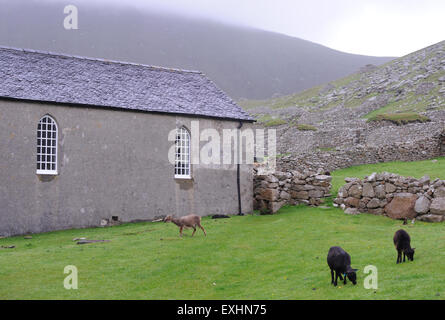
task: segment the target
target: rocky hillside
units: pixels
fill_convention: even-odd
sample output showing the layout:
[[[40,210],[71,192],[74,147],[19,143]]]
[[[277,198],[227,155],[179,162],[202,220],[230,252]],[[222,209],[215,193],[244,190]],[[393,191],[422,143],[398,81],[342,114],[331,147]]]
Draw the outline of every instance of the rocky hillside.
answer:
[[[289,164],[310,166],[314,169],[321,167],[329,170],[356,164],[395,160],[414,160],[441,155],[440,145],[445,118],[445,41],[377,67],[370,64],[348,77],[322,85],[300,93],[265,101],[241,101],[240,104],[250,113],[258,119],[259,125],[278,128],[280,161]]]

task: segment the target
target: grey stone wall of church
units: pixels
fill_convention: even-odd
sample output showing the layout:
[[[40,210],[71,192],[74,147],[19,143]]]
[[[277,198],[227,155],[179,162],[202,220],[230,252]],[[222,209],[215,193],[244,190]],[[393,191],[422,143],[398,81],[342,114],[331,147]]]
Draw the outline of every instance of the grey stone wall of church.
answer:
[[[170,214],[181,216],[193,213],[203,216],[213,214],[237,214],[238,210],[236,165],[211,165],[197,164],[192,166],[192,180],[174,180],[174,167],[168,160],[168,152],[173,143],[168,140],[168,133],[177,126],[184,125],[190,129],[192,120],[199,120],[200,129],[214,128],[222,135],[222,129],[234,129],[240,124],[236,121],[228,121],[149,113],[55,105],[6,100],[0,100],[0,205],[0,236],[7,236],[64,229],[99,226],[102,219],[109,219],[114,215],[124,222],[153,219]],[[36,141],[37,123],[44,114],[50,114],[57,122],[59,131],[58,148],[58,176],[36,175]],[[243,212],[252,212],[253,186],[253,171],[251,165],[241,165],[241,191]],[[250,123],[245,123],[244,128],[249,127]]]

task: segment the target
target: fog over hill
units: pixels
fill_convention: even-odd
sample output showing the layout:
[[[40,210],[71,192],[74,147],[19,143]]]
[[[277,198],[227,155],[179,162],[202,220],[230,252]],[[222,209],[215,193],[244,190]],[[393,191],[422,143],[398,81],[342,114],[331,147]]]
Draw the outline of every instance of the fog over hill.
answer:
[[[62,27],[65,16],[63,12],[64,3],[25,1],[21,0],[13,1],[0,0],[0,45],[43,50],[94,57],[135,62],[146,64],[203,71],[233,98],[263,99],[300,91],[350,74],[367,64],[378,65],[387,62],[391,58],[361,56],[341,52],[304,40],[280,34],[244,27],[233,26],[207,20],[184,17],[171,14],[142,11],[135,9],[109,6],[103,7],[92,4],[79,4],[79,30],[66,30]]]
[[[369,66],[356,73],[299,93],[266,100],[245,100],[239,104],[258,120],[257,126],[277,128],[277,150],[282,156],[279,161],[294,168],[302,168],[334,170],[360,164],[393,161],[413,161],[432,158],[445,155],[445,40],[392,61],[380,67]]]

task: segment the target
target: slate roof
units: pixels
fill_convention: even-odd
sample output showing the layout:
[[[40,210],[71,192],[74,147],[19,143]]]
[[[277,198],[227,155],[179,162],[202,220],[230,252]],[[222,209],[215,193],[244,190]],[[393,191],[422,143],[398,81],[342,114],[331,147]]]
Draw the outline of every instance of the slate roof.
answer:
[[[191,115],[252,121],[253,119],[201,72],[165,68],[132,63],[74,56],[38,51],[5,47],[0,46],[0,97],[50,102],[86,105],[144,111]]]

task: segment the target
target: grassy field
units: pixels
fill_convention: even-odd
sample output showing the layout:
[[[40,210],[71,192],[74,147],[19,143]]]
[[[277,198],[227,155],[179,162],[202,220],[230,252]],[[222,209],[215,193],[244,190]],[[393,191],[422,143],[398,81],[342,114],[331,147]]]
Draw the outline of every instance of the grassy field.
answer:
[[[33,235],[32,239],[17,237],[0,239],[0,246],[16,245],[14,249],[0,249],[0,299],[445,299],[445,224],[430,224],[417,222],[413,225],[402,226],[401,222],[371,215],[349,216],[335,208],[284,207],[278,214],[271,216],[252,215],[220,220],[202,219],[207,232],[206,238],[200,230],[192,239],[190,229],[182,239],[178,237],[178,229],[175,225],[162,223],[147,223],[125,224],[117,227],[70,230]],[[338,188],[344,176],[363,176],[375,171],[392,171],[415,176],[427,173],[434,177],[444,172],[445,161],[442,157],[438,162],[398,163],[356,167],[334,172],[334,187]],[[334,245],[340,245],[351,254],[353,267],[358,269],[358,284],[334,287],[330,283],[330,273],[326,261],[327,250]],[[411,235],[416,252],[415,261],[397,265],[392,239],[393,233],[403,226]],[[74,265],[78,268],[79,290],[66,290],[63,286],[65,265]],[[363,287],[364,269],[368,264],[378,267],[378,290],[368,290]],[[78,245],[71,240],[77,237],[112,240],[106,243]]]

